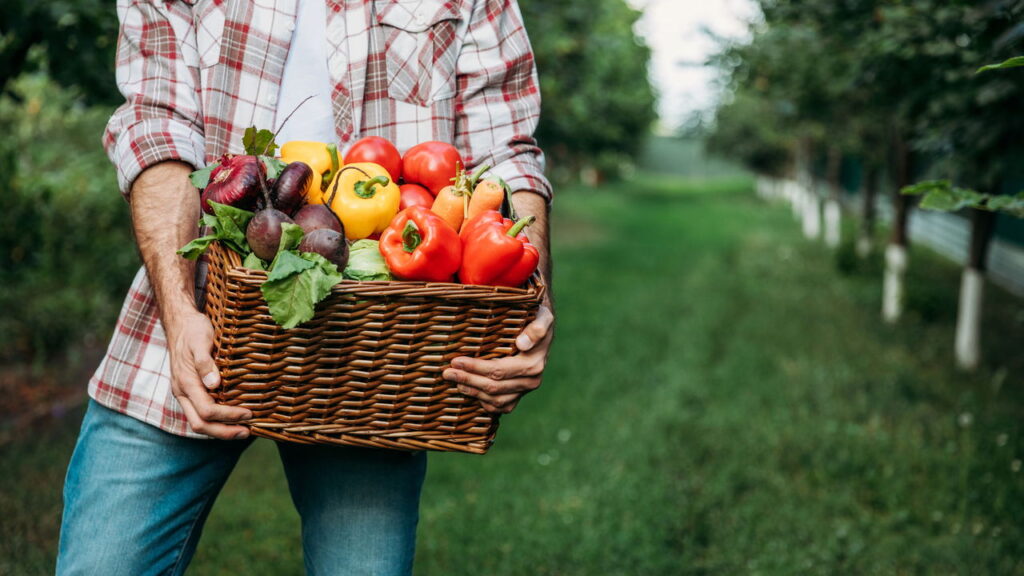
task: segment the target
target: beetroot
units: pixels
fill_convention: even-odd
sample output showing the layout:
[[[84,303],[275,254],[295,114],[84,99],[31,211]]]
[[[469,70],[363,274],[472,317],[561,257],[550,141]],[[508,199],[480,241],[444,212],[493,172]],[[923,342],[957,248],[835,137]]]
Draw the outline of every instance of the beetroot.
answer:
[[[307,252],[319,254],[337,266],[339,270],[344,270],[348,260],[349,252],[348,243],[344,235],[334,230],[323,228],[314,230],[306,234],[301,241],[298,248],[298,252]]]
[[[309,186],[313,178],[313,171],[308,165],[302,162],[292,162],[283,169],[271,188],[270,199],[273,207],[293,217],[297,210],[304,204]]]
[[[246,238],[253,252],[260,258],[266,261],[272,260],[277,254],[282,234],[282,223],[294,223],[290,217],[282,212],[273,208],[267,208],[256,213],[249,223],[246,232]]]
[[[213,213],[210,201],[248,210],[253,208],[265,185],[266,169],[262,161],[256,156],[244,155],[226,155],[221,158],[220,165],[211,172],[210,179],[201,196],[202,209],[207,213]]]
[[[293,216],[295,223],[301,227],[306,234],[319,229],[329,229],[342,234],[344,233],[343,225],[337,217],[327,206],[320,204],[307,204],[298,210]]]

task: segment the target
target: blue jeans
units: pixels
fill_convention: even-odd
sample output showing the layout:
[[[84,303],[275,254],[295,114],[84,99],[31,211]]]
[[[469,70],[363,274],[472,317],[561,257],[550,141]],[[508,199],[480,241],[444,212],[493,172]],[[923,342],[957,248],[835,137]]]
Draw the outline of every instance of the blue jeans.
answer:
[[[105,575],[183,574],[196,548],[203,525],[215,499],[249,441],[198,440],[175,436],[90,401],[67,475],[57,569],[57,575]],[[344,447],[277,444],[293,500],[302,520],[302,541],[307,575],[410,574],[412,569],[420,492],[426,468],[426,453],[408,453]]]

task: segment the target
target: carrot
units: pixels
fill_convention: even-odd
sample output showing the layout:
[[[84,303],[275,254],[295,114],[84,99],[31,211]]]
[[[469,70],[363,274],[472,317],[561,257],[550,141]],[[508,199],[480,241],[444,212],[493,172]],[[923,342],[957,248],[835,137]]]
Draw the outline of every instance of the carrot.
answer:
[[[449,185],[440,190],[432,205],[431,210],[451,225],[457,233],[460,229],[465,217],[465,194],[461,193],[458,187]]]
[[[491,210],[501,211],[500,210],[505,197],[505,192],[502,186],[498,182],[491,180],[482,180],[476,186],[473,192],[469,203],[467,221],[472,219],[476,216],[483,212]]]

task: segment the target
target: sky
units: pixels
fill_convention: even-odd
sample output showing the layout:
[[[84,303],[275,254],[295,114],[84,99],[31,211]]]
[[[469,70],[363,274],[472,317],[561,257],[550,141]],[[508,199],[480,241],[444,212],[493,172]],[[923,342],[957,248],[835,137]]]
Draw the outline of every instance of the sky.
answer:
[[[638,24],[637,30],[652,49],[651,77],[659,93],[659,113],[663,129],[672,129],[680,125],[693,111],[708,109],[715,100],[715,71],[702,65],[706,57],[715,50],[715,42],[703,31],[706,27],[717,35],[727,37],[744,37],[748,21],[754,17],[756,10],[750,0],[628,0],[629,4],[644,11],[644,16]]]

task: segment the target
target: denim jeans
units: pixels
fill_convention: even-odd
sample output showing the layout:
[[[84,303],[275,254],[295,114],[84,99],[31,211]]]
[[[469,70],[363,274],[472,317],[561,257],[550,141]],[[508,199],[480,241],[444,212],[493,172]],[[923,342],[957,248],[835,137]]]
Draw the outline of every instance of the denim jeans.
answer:
[[[183,574],[196,548],[203,525],[215,499],[249,441],[198,440],[175,436],[90,401],[67,475],[57,569],[57,575],[116,575]],[[305,567],[308,575],[411,574],[420,492],[426,468],[426,453],[408,453],[345,447],[277,444],[294,503],[301,517]]]

